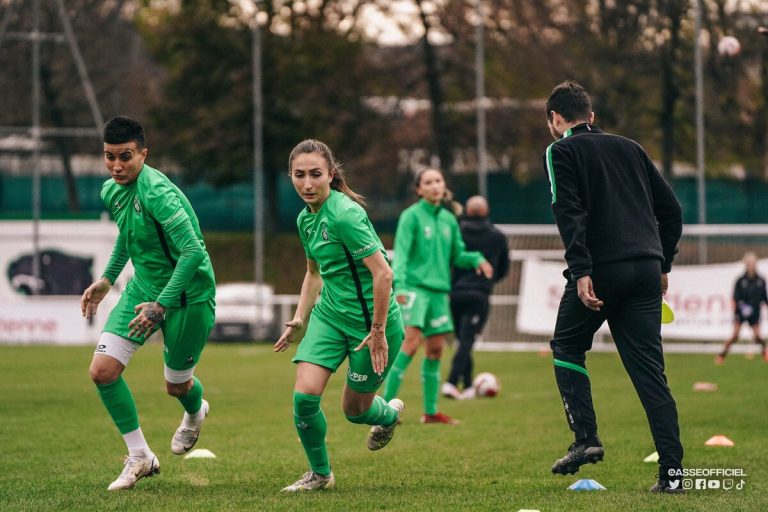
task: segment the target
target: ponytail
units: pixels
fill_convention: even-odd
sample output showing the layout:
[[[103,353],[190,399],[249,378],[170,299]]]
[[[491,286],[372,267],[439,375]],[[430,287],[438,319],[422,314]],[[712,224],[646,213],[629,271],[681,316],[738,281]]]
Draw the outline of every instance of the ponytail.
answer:
[[[330,148],[324,143],[320,141],[312,139],[307,139],[298,144],[290,153],[288,166],[290,171],[292,162],[298,154],[314,153],[318,153],[325,159],[329,170],[333,175],[330,185],[331,189],[341,192],[362,206],[367,206],[363,196],[353,191],[347,184],[343,173],[342,166],[335,158]]]
[[[452,213],[457,217],[461,217],[464,211],[462,204],[454,199],[454,195],[452,191],[446,188],[446,192],[442,200],[442,204],[448,211]]]
[[[343,193],[348,196],[348,197],[362,206],[367,207],[367,203],[365,201],[363,196],[353,191],[348,185],[342,172],[341,167],[337,162],[338,167],[336,169],[330,185],[332,189]]]

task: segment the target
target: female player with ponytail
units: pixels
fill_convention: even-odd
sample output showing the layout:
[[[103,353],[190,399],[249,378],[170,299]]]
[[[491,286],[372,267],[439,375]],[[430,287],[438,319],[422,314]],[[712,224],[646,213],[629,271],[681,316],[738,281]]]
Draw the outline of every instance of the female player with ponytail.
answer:
[[[397,301],[401,306],[406,333],[404,341],[385,386],[384,399],[392,398],[398,393],[405,371],[424,340],[426,355],[421,368],[424,402],[424,412],[421,418],[422,423],[456,424],[456,420],[438,411],[437,405],[440,381],[440,360],[445,342],[445,335],[454,331],[450,309],[451,267],[471,268],[491,279],[494,270],[479,252],[467,252],[453,208],[453,202],[442,174],[438,169],[426,168],[416,175],[414,184],[419,201],[402,212],[399,219],[394,242],[394,284]]]
[[[391,439],[404,407],[403,402],[396,398],[387,401],[375,395],[403,341],[404,329],[392,289],[393,275],[383,246],[365,212],[363,198],[350,189],[329,147],[317,140],[305,140],[295,147],[289,157],[290,176],[297,193],[307,204],[296,220],[307,260],[307,268],[295,315],[273,348],[281,353],[293,342],[300,342],[293,362],[298,363],[293,399],[295,424],[311,468],[295,483],[284,488],[283,492],[309,491],[332,487],[335,483],[325,443],[327,427],[320,401],[329,379],[347,357],[349,362],[342,402],[344,412],[349,422],[372,425],[367,444],[370,450],[382,449]]]

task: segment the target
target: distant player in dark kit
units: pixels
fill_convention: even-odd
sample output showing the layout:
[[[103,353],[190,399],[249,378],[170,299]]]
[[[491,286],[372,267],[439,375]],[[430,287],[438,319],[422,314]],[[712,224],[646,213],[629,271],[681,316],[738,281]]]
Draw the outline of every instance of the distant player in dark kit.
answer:
[[[762,356],[765,362],[768,362],[768,352],[765,341],[761,338],[760,329],[761,306],[768,303],[768,297],[766,293],[766,283],[764,278],[757,273],[757,256],[752,251],[744,255],[745,273],[737,279],[734,287],[733,296],[735,310],[732,336],[726,342],[721,353],[716,356],[715,363],[719,365],[723,364],[730,348],[737,340],[743,323],[748,323],[753,332],[755,343],[762,345]]]
[[[460,222],[460,229],[467,251],[479,251],[493,267],[493,278],[489,279],[483,275],[471,270],[454,268],[451,293],[451,309],[458,345],[447,381],[442,385],[442,394],[448,398],[465,399],[474,398],[472,348],[475,341],[481,333],[488,317],[489,309],[489,299],[494,285],[505,277],[509,269],[509,261],[507,241],[503,233],[493,226],[489,219],[489,209],[487,200],[481,196],[472,196],[466,201],[465,216]],[[463,391],[459,391],[459,385],[463,385]]]
[[[590,97],[584,87],[569,81],[555,87],[547,101],[546,112],[549,130],[556,141],[545,150],[544,162],[551,188],[552,209],[565,249],[567,283],[560,304],[552,342],[555,374],[569,426],[576,436],[565,457],[555,462],[551,472],[561,474],[576,473],[581,465],[603,459],[604,449],[598,436],[596,418],[592,402],[590,379],[585,363],[595,332],[607,320],[619,354],[644,407],[659,458],[659,479],[650,492],[681,493],[683,448],[680,439],[677,409],[666,380],[660,330],[662,298],[668,287],[668,277],[682,232],[682,214],[679,202],[642,147],[634,141],[604,132],[595,126]]]

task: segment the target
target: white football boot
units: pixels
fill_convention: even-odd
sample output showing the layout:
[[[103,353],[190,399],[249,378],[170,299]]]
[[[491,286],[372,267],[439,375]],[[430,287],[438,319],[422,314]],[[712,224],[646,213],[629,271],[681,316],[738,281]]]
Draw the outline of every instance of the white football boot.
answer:
[[[171,450],[174,454],[181,455],[189,452],[196,443],[199,437],[203,423],[209,412],[209,405],[206,400],[202,400],[201,410],[203,413],[203,417],[197,427],[190,427],[185,424],[183,420],[173,437],[171,443]]]
[[[281,492],[288,493],[319,490],[333,488],[335,481],[332,471],[328,476],[323,476],[311,471],[309,471],[303,475],[301,479],[290,485],[282,489]]]
[[[108,491],[132,489],[141,478],[154,476],[160,472],[160,467],[158,459],[153,454],[149,456],[128,456],[125,460],[125,464],[123,470],[118,478],[109,485]]]

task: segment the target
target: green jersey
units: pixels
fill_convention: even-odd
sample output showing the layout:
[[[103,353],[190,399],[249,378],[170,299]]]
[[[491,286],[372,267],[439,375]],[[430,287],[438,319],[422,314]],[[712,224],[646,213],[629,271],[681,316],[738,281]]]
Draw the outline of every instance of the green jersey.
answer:
[[[343,193],[331,189],[329,197],[324,202],[318,212],[312,213],[308,207],[301,211],[297,219],[297,226],[307,259],[318,263],[323,283],[320,299],[312,312],[331,325],[339,325],[358,330],[370,331],[373,312],[373,279],[371,273],[362,260],[379,251],[387,258],[386,253],[364,209]],[[387,324],[400,321],[400,311],[391,293]]]
[[[418,202],[404,210],[399,218],[394,241],[394,288],[399,293],[415,286],[439,292],[451,292],[451,267],[468,268],[476,268],[485,260],[481,253],[476,251],[467,252],[456,217],[441,205],[433,205],[421,198]]]
[[[134,266],[135,274],[125,290],[144,301],[156,301],[167,308],[205,301],[215,297],[215,279],[210,259],[205,246],[197,218],[187,198],[164,174],[145,164],[134,182],[127,185],[119,185],[111,178],[102,185],[101,199],[112,214],[119,228],[119,234],[104,276],[114,283],[129,258]]]

